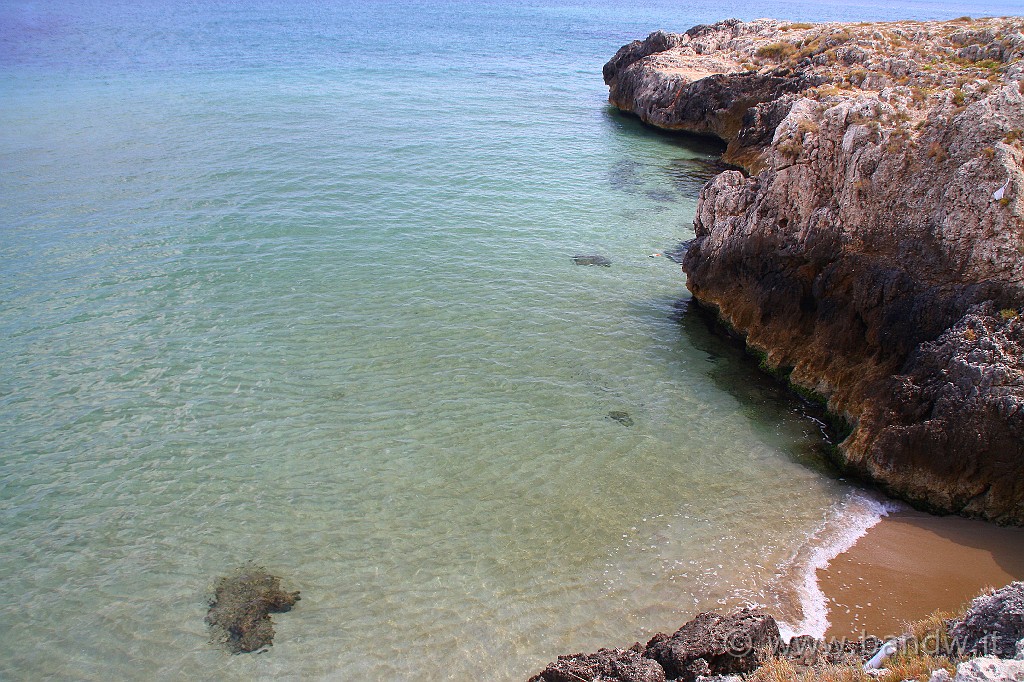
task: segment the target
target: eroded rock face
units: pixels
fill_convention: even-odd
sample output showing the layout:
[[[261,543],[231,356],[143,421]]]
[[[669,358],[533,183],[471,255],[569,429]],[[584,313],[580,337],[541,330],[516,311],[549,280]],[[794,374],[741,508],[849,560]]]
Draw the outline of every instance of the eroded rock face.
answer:
[[[604,69],[612,103],[658,127],[717,135],[729,144],[724,158],[750,172],[724,171],[701,190],[695,224],[696,237],[682,261],[689,289],[700,303],[717,311],[770,366],[790,373],[791,382],[828,398],[829,409],[849,423],[851,432],[837,453],[845,467],[926,508],[1024,524],[1024,322],[1024,221],[1022,217],[1024,102],[1021,59],[1024,54],[1024,18],[962,22],[807,26],[764,20],[744,24],[733,20],[676,34],[656,34],[623,48]]]
[[[664,670],[658,663],[645,657],[635,649],[601,649],[593,654],[578,654],[559,656],[557,661],[550,664],[540,673],[530,678],[529,682],[665,682],[666,678]]]
[[[780,642],[779,630],[774,618],[762,612],[745,609],[731,615],[725,616],[709,612],[701,613],[670,636],[658,633],[647,645],[646,656],[656,661],[663,667],[668,678],[691,682],[701,676],[730,674],[750,672],[758,667],[762,649],[776,650]]]
[[[974,599],[964,617],[950,629],[950,638],[956,648],[963,654],[978,656],[991,656],[1010,659],[1017,655],[1017,644],[1024,636],[1024,582],[1015,582],[987,595],[983,595]]]
[[[298,592],[287,592],[282,590],[279,578],[268,573],[263,568],[252,565],[246,565],[230,576],[219,578],[206,620],[213,630],[215,639],[223,643],[230,652],[236,654],[257,651],[271,645],[274,635],[274,628],[269,614],[289,611],[300,598]]]

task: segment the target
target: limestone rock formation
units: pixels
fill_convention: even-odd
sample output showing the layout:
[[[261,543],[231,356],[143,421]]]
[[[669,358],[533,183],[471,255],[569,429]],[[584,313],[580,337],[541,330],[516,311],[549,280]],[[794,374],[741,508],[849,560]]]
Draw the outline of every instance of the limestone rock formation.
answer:
[[[925,508],[987,518],[1002,523],[1024,524],[1024,200],[1024,64],[1024,18],[951,21],[813,25],[764,20],[747,23],[731,20],[677,34],[659,32],[622,48],[603,70],[613,105],[661,128],[714,135],[728,143],[723,160],[746,169],[720,173],[701,190],[694,226],[696,235],[682,262],[693,297],[745,337],[750,348],[797,386],[820,395],[850,429],[836,456],[842,466]]]
[[[638,642],[628,649],[601,649],[595,653],[560,656],[529,682],[655,682],[672,681],[695,682],[738,682],[767,665],[768,676],[754,674],[753,679],[859,678],[865,675],[864,666],[887,642],[872,636],[851,640],[844,639],[820,640],[808,635],[796,636],[783,644],[775,620],[764,612],[744,609],[727,616],[702,612],[671,635],[657,633],[645,647]],[[1017,582],[976,598],[961,618],[947,622],[949,647],[934,648],[928,636],[923,639],[909,632],[892,641],[908,658],[904,661],[928,665],[941,663],[933,655],[947,656],[957,667],[955,676],[945,669],[934,670],[929,682],[970,682],[1014,680],[1024,681],[1024,582]],[[880,679],[888,672],[874,671]]]

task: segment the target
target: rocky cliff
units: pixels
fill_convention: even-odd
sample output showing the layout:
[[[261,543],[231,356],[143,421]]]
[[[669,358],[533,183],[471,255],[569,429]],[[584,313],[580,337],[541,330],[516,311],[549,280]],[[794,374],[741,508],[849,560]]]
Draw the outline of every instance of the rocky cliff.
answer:
[[[1024,101],[1024,18],[969,20],[956,21],[810,25],[763,20],[747,23],[731,20],[677,34],[658,32],[621,48],[604,70],[612,104],[656,127],[717,136],[728,144],[724,159],[747,170],[720,173],[701,191],[693,241],[682,263],[690,292],[746,338],[748,346],[796,385],[821,396],[851,430],[836,456],[850,470],[925,508],[983,517],[1002,523],[1024,524],[1024,221],[1022,217]]]

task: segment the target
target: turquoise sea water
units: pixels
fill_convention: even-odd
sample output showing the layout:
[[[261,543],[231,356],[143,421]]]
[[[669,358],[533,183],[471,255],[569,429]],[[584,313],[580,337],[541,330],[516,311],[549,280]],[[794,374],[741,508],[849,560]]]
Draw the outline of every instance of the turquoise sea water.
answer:
[[[277,676],[341,679],[521,679],[560,653],[624,643],[675,627],[700,608],[764,603],[801,622],[799,561],[869,517],[871,507],[823,465],[818,425],[685,310],[683,276],[663,253],[689,237],[696,196],[717,149],[707,142],[659,136],[608,109],[600,68],[621,44],[658,28],[679,29],[729,16],[861,20],[1020,13],[1019,3],[887,2],[824,7],[815,3],[383,2],[151,2],[5,3],[0,6],[0,673],[4,679],[242,679]],[[264,564],[303,596],[295,611],[275,617],[277,641],[264,655],[231,656],[211,645],[203,617],[215,578],[248,559]],[[612,267],[579,267],[570,258],[577,253],[607,255]],[[630,426],[608,416],[628,411]]]

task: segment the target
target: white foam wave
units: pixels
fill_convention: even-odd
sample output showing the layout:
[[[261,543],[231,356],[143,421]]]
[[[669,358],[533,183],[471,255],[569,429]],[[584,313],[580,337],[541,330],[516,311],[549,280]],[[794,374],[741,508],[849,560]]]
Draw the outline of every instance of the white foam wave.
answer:
[[[785,639],[800,634],[809,634],[819,638],[823,637],[829,626],[827,597],[819,585],[817,571],[826,568],[832,560],[849,549],[885,516],[903,508],[899,503],[878,497],[864,491],[853,491],[833,509],[796,556],[790,572],[802,616],[792,623],[782,621],[778,624]]]

